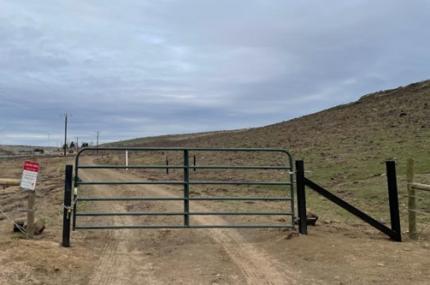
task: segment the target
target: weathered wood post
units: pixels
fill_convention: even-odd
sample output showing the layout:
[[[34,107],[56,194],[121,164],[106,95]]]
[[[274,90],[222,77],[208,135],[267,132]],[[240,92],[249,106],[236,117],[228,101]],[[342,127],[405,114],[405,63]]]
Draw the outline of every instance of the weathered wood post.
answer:
[[[35,192],[37,180],[38,172],[39,174],[40,167],[39,163],[30,161],[24,161],[23,171],[20,186],[23,191],[27,192],[28,202],[26,211],[27,213],[27,218],[26,237],[32,239],[34,234],[35,209],[35,196],[36,196]]]
[[[27,191],[28,195],[27,213],[27,221],[26,236],[28,239],[32,239],[34,235],[34,231],[35,211],[35,191]]]
[[[414,178],[414,160],[412,159],[408,159],[407,164],[407,179],[408,201],[408,213],[409,233],[409,237],[414,240],[418,239],[417,238],[416,215],[416,191],[414,187],[413,188]]]

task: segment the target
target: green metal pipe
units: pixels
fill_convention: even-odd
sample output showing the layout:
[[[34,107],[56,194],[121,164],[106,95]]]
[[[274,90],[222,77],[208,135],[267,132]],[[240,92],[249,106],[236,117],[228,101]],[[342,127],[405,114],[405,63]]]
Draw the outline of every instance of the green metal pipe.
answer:
[[[182,185],[185,183],[181,181],[81,181],[77,183],[79,184],[77,185]]]
[[[124,169],[128,168],[135,169],[182,169],[187,166],[173,165],[168,166],[166,165],[131,165],[127,166],[123,165],[80,165],[79,168],[82,169]],[[235,166],[213,165],[214,166],[209,165],[205,165],[197,166],[193,166],[190,168],[203,169],[214,170],[219,169],[224,170],[235,170],[233,169],[242,170],[291,170],[291,167],[279,166]]]
[[[259,216],[272,216],[293,215],[289,212],[77,212],[76,215],[79,216],[167,216],[200,215],[216,215],[220,216],[224,215],[235,216],[235,215],[240,216],[246,215]]]
[[[279,182],[249,181],[191,181],[187,182],[177,181],[165,181],[161,180],[159,181],[81,181],[77,183],[80,185],[120,185],[118,184],[125,185],[182,185],[186,184],[193,185],[289,185],[292,183],[284,181]]]
[[[185,199],[182,197],[81,197],[78,201],[181,201]],[[252,201],[288,201],[292,199],[288,197],[192,197],[187,200],[194,201]]]
[[[195,229],[218,228],[245,228],[249,229],[270,228],[292,228],[292,225],[284,224],[260,224],[248,225],[238,224],[236,225],[232,224],[230,225],[192,225],[188,226],[180,225],[119,225],[115,226],[111,225],[90,225],[76,226],[76,229],[87,229],[85,230],[94,229],[92,230],[99,229],[183,229],[188,228]]]

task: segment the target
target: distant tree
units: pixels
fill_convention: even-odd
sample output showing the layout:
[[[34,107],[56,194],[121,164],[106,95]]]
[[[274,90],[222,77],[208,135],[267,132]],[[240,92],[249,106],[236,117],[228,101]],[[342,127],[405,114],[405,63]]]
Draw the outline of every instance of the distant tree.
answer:
[[[67,144],[63,144],[62,148],[63,150],[67,150],[68,149],[68,145]]]
[[[69,148],[71,149],[75,148],[75,143],[72,141],[70,144]]]
[[[88,143],[84,142],[83,142],[81,146],[83,148],[87,147],[90,145]]]

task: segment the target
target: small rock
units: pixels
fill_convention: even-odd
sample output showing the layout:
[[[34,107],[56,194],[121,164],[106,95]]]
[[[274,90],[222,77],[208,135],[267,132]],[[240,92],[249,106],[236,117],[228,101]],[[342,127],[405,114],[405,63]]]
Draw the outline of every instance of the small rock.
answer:
[[[41,221],[39,221],[39,220],[35,222],[34,227],[34,233],[35,235],[39,235],[44,231],[45,227],[45,223]]]
[[[381,267],[385,266],[385,264],[383,263],[377,263],[377,265]]]
[[[290,232],[286,237],[287,240],[289,240],[295,237],[297,237],[300,235],[296,232]]]

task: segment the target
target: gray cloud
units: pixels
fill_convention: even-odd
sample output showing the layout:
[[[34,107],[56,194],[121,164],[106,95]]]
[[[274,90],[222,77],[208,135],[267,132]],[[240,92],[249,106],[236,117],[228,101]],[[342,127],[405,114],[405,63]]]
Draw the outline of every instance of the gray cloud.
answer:
[[[367,92],[393,87],[428,78],[430,57],[429,49],[430,1],[420,1],[247,1],[173,1],[4,1],[0,0],[0,144],[19,143],[46,144],[49,133],[53,145],[61,142],[62,113],[71,112],[71,136],[79,135],[86,140],[94,140],[95,130],[101,130],[103,140],[111,140],[170,133],[189,132],[257,126],[287,119],[353,100]]]

